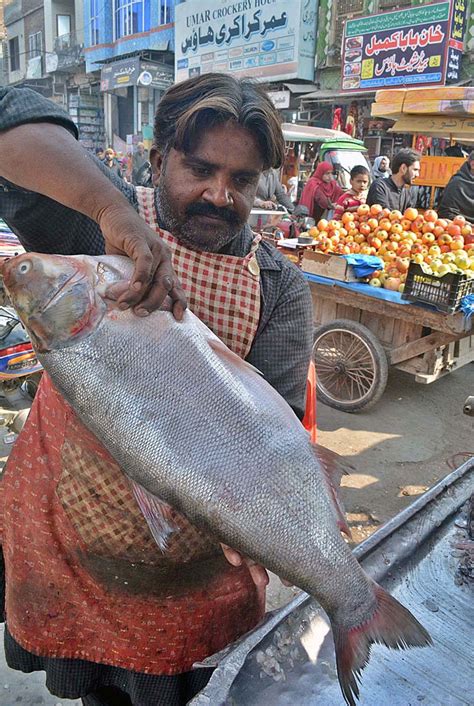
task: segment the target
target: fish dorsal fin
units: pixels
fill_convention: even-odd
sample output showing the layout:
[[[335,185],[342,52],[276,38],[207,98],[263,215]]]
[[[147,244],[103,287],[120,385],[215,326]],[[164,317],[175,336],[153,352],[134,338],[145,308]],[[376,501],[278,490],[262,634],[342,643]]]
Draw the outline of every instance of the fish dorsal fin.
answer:
[[[339,493],[341,479],[343,475],[347,475],[355,470],[342,456],[316,443],[311,443],[313,451],[322,469],[328,492],[333,503],[336,514],[339,529],[350,539],[352,535],[346,521],[344,507]]]

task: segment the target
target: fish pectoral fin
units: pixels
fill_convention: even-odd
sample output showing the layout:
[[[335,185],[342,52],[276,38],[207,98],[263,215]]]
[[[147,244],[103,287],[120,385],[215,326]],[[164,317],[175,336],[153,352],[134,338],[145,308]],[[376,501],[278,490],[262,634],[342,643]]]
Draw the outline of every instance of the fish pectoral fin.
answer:
[[[141,511],[147,523],[151,533],[157,545],[163,553],[167,550],[169,537],[178,529],[174,523],[172,517],[172,509],[170,505],[150,493],[137,483],[131,481],[133,493]]]
[[[232,351],[217,337],[214,336],[207,339],[209,345],[217,356],[234,366],[243,367],[249,371],[256,373],[262,377],[264,377],[263,373],[254,366],[244,360]]]
[[[412,647],[421,647],[431,645],[432,640],[428,632],[408,610],[376,583],[372,581],[376,600],[376,607],[371,618],[360,625],[355,626],[349,629],[331,621],[335,647],[338,678],[346,703],[351,706],[355,706],[355,700],[359,698],[359,689],[358,685],[362,671],[369,661],[371,643],[378,643],[394,649],[406,649]]]
[[[345,512],[339,491],[342,476],[346,475],[355,470],[353,466],[346,461],[342,456],[316,443],[312,443],[312,448],[323,471],[323,476],[326,482],[329,495],[333,503],[336,514],[338,528],[351,540],[352,535],[345,518]]]

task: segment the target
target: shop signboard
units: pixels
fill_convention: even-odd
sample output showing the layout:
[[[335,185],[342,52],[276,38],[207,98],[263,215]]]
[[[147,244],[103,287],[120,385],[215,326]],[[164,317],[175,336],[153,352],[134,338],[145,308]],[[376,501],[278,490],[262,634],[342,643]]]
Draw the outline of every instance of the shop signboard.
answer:
[[[343,41],[342,70],[342,90],[347,92],[368,90],[372,91],[385,88],[443,85],[448,82],[456,82],[459,78],[466,13],[466,0],[451,0],[346,21]]]
[[[317,17],[317,0],[297,0],[291,3],[286,0],[190,0],[175,7],[175,74],[177,82],[209,72],[220,72],[229,73],[238,78],[246,76],[276,81],[296,78],[313,80]]]
[[[172,66],[156,63],[142,61],[138,55],[130,58],[108,64],[103,66],[101,70],[101,91],[108,91],[116,89],[135,85],[160,89],[164,90],[173,84],[173,70]]]

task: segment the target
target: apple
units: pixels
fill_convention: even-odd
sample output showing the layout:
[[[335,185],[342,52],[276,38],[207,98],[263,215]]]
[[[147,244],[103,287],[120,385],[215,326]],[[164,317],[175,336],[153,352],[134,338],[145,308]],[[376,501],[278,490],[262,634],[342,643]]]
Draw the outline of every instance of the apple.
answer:
[[[380,288],[382,285],[382,281],[379,279],[381,278],[375,277],[377,278],[372,278],[369,283],[370,286]]]
[[[406,273],[409,267],[410,262],[409,258],[405,258],[399,257],[395,262],[397,268],[400,273]]]
[[[435,257],[439,257],[441,254],[441,250],[439,246],[435,244],[431,246],[429,250],[429,254]]]
[[[444,263],[441,263],[438,268],[437,274],[441,277],[450,272],[450,269],[448,265]]]
[[[399,291],[399,288],[401,284],[401,281],[399,277],[394,277],[388,276],[384,283],[384,288],[389,290],[392,291]]]

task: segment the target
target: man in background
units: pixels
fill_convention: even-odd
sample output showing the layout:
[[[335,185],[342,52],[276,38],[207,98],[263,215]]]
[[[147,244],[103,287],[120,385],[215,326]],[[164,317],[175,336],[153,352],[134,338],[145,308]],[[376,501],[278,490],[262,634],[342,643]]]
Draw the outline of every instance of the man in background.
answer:
[[[370,187],[367,198],[368,205],[378,204],[385,208],[392,210],[397,210],[403,213],[407,208],[416,206],[417,200],[417,188],[412,186],[414,180],[419,176],[421,155],[417,152],[411,149],[402,149],[395,156],[392,162],[392,175],[387,178],[380,178],[375,180]]]
[[[291,213],[294,209],[294,205],[284,188],[280,180],[278,171],[272,168],[263,172],[260,177],[258,184],[255,202],[254,203],[255,207],[272,210],[278,209],[279,205],[283,206]]]
[[[439,208],[439,215],[443,218],[454,219],[457,215],[461,215],[474,224],[474,151],[472,151],[467,160],[456,173],[452,176],[443,192]]]
[[[132,160],[132,183],[135,185],[139,184],[140,177],[142,172],[145,165],[149,163],[149,158],[148,153],[143,142],[139,142],[137,145],[137,149],[133,155]]]

